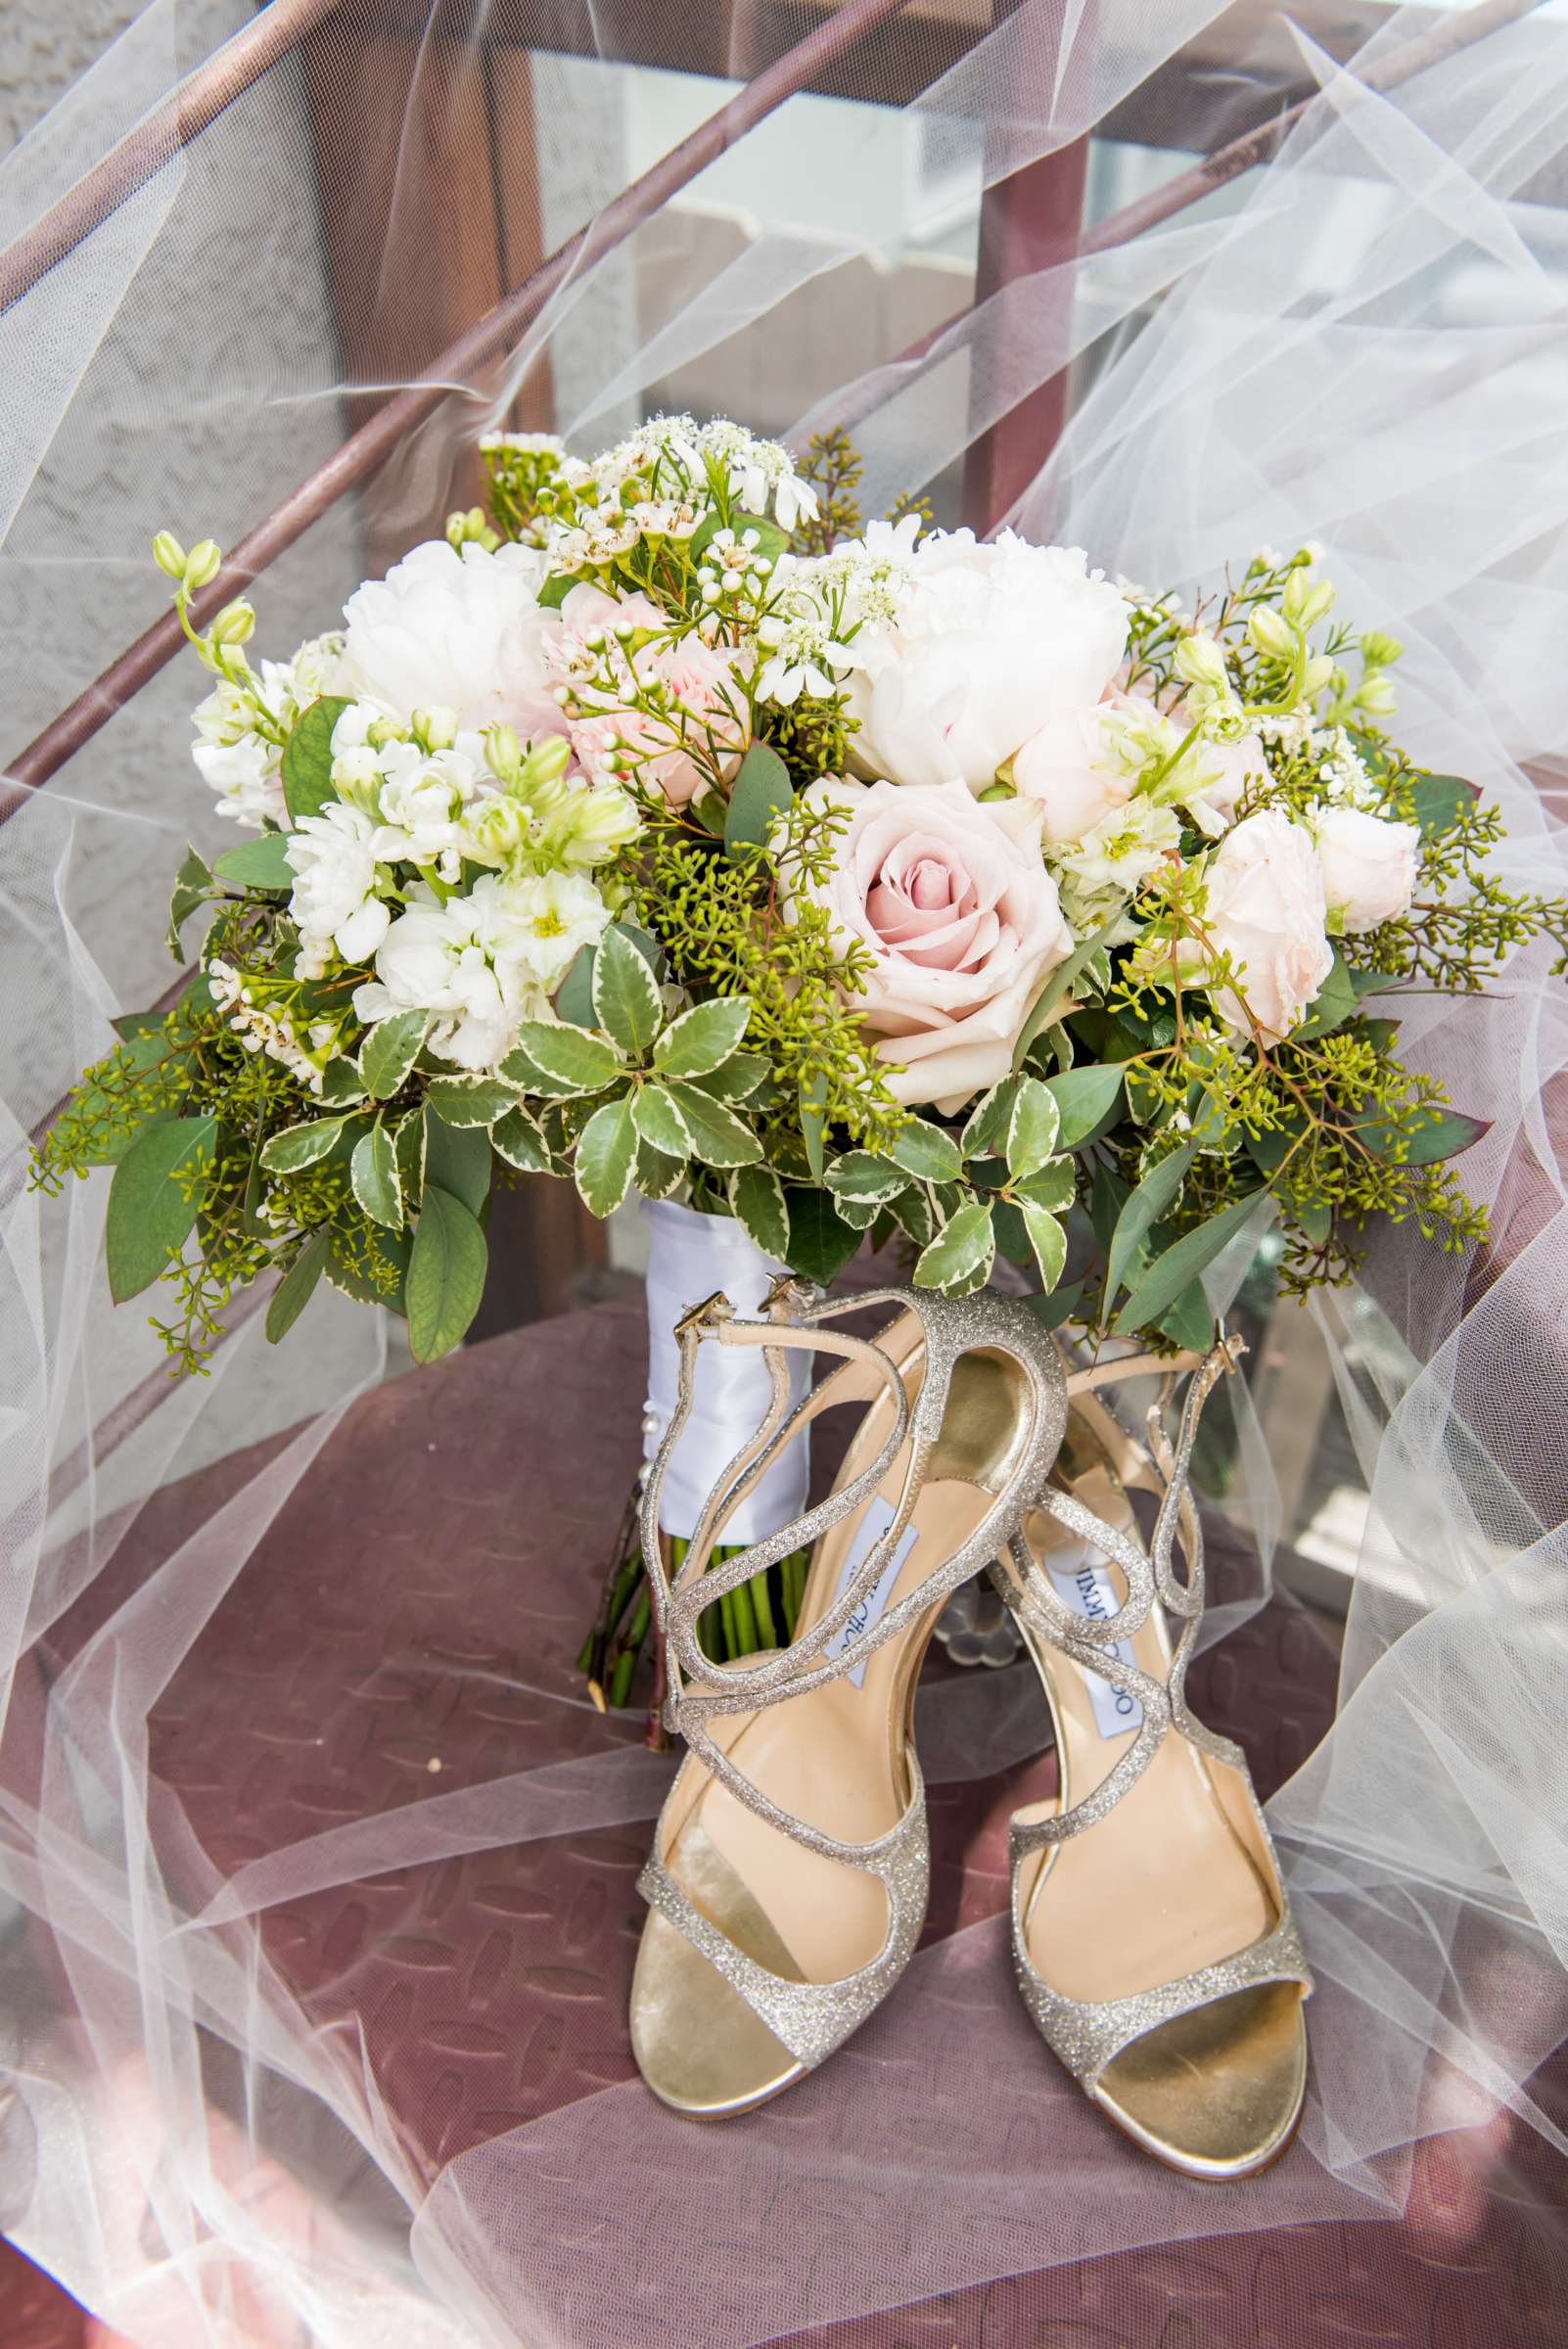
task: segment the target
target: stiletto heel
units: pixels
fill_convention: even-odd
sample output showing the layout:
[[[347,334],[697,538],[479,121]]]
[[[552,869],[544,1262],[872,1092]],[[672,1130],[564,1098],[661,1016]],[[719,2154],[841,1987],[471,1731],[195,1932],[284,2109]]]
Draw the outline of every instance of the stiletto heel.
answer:
[[[1238,1354],[1230,1340],[1202,1358],[1122,1359],[1068,1373],[1071,1415],[1056,1472],[1022,1539],[994,1571],[1038,1666],[1056,1728],[1059,1797],[1015,1815],[1011,1831],[1013,1942],[1021,1995],[1047,2044],[1095,2103],[1141,2148],[1194,2178],[1238,2178],[1264,2167],[1286,2146],[1302,2109],[1308,2060],[1303,2004],[1313,1986],[1242,1750],[1197,1722],[1185,1703],[1184,1679],[1203,1607],[1202,1535],[1186,1480],[1201,1405]],[[1164,1374],[1145,1451],[1120,1426],[1092,1390],[1154,1370]],[[1128,1497],[1134,1487],[1159,1498],[1151,1544],[1145,1551]],[[1163,1413],[1178,1375],[1193,1375],[1174,1451]],[[1170,1561],[1179,1532],[1187,1578],[1178,1582]],[[1166,1615],[1183,1626],[1173,1649]]]
[[[761,1347],[773,1372],[774,1404],[766,1423],[718,1477],[678,1574],[652,1571],[671,1687],[666,1717],[690,1747],[666,1804],[640,1888],[650,1905],[631,1993],[631,2044],[646,2084],[669,2105],[691,2116],[719,2117],[753,2109],[824,2060],[883,2001],[906,1965],[926,1912],[928,1863],[923,1789],[910,1734],[914,1683],[936,1620],[951,1591],[1018,1536],[1057,1452],[1068,1406],[1055,1346],[1018,1305],[985,1293],[959,1302],[896,1290],[813,1309],[781,1283],[762,1320],[741,1319],[716,1296],[682,1320],[680,1402],[647,1481],[643,1555],[659,1560],[659,1500],[666,1467],[688,1413],[697,1344]],[[725,1520],[783,1445],[822,1409],[849,1401],[867,1405],[832,1496],[791,1525],[706,1572]],[[721,1593],[807,1543],[814,1545],[795,1637],[787,1648],[725,1666],[703,1654],[697,1622]],[[784,1353],[794,1347],[840,1355],[843,1364],[792,1411]],[[900,1310],[874,1344],[826,1324],[881,1303]]]

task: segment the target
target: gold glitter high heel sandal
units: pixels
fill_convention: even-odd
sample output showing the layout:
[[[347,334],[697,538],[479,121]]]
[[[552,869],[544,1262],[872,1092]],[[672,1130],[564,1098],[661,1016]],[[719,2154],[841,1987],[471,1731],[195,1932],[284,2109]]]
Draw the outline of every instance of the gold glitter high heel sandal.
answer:
[[[1285,2148],[1301,2113],[1308,2065],[1304,2004],[1312,1983],[1241,1748],[1206,1728],[1188,1710],[1182,1685],[1203,1606],[1202,1538],[1186,1476],[1202,1403],[1239,1352],[1233,1340],[1203,1357],[1121,1359],[1068,1374],[1072,1416],[1044,1505],[994,1572],[1038,1665],[1055,1725],[1060,1796],[1016,1814],[1011,1830],[1013,1942],[1021,1994],[1042,2037],[1088,2096],[1140,2148],[1195,2179],[1234,2179],[1263,2168]],[[1154,1371],[1163,1383],[1147,1417],[1148,1451],[1124,1431],[1091,1390]],[[1146,1551],[1127,1495],[1137,1487],[1159,1499],[1152,1541]],[[1163,1413],[1179,1375],[1193,1374],[1174,1452]],[[1172,1572],[1172,1543],[1179,1532],[1186,1579]],[[1173,1649],[1166,1616],[1182,1624]]]
[[[747,2112],[824,2060],[884,2000],[908,1962],[926,1911],[928,1860],[923,1790],[910,1733],[914,1682],[937,1618],[953,1590],[1018,1536],[1054,1461],[1067,1411],[1062,1364],[1051,1341],[1017,1304],[988,1294],[961,1301],[894,1290],[814,1308],[781,1282],[762,1319],[743,1319],[715,1296],[681,1321],[679,1404],[647,1482],[643,1556],[659,1560],[659,1503],[666,1468],[689,1412],[698,1344],[761,1348],[774,1376],[768,1421],[719,1475],[674,1582],[653,1567],[670,1691],[666,1718],[690,1748],[667,1801],[640,1888],[650,1905],[631,1991],[631,2043],[645,2082],[672,2109],[708,2119]],[[728,1516],[802,1424],[845,1401],[867,1405],[832,1495],[789,1526],[706,1572]],[[698,1620],[716,1597],[805,1544],[815,1544],[795,1634],[788,1648],[721,1666],[702,1651]],[[842,1357],[842,1364],[792,1411],[785,1353],[802,1348]],[[891,1303],[899,1313],[875,1343],[827,1326],[834,1318]]]

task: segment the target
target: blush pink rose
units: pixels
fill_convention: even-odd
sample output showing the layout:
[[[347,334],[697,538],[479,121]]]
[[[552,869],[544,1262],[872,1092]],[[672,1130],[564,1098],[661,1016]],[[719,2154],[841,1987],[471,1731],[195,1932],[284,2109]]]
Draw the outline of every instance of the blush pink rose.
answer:
[[[1074,941],[1040,853],[1040,811],[1026,800],[979,803],[963,783],[900,787],[882,779],[868,786],[831,776],[807,787],[807,804],[839,806],[850,818],[838,839],[836,869],[824,884],[802,883],[803,892],[827,906],[841,934],[869,949],[874,966],[855,998],[867,1027],[883,1039],[878,1054],[898,1067],[890,1076],[890,1090],[904,1105],[934,1104],[946,1115],[1008,1073],[1019,1034],[1046,974],[1072,950]]]
[[[1215,1009],[1227,1024],[1246,1033],[1251,1017],[1268,1042],[1281,1041],[1317,994],[1332,968],[1333,954],[1326,934],[1327,909],[1322,875],[1312,835],[1277,810],[1266,809],[1244,819],[1225,835],[1207,872],[1206,924],[1214,949],[1229,954],[1238,984],[1214,994]]]
[[[692,744],[711,738],[718,751],[721,778],[730,780],[750,740],[750,709],[731,659],[692,632],[670,643],[668,617],[644,595],[617,598],[585,582],[568,592],[546,655],[552,673],[570,685],[586,713],[569,723],[575,754],[593,781],[647,780],[658,785],[671,805],[685,805],[712,779],[706,766],[672,733],[672,725],[627,707],[589,679],[606,659],[625,689],[661,682],[670,696],[671,717]],[[625,627],[654,630],[658,639],[630,652],[617,641],[615,630]],[[605,637],[605,652],[591,652],[586,639],[597,632]]]

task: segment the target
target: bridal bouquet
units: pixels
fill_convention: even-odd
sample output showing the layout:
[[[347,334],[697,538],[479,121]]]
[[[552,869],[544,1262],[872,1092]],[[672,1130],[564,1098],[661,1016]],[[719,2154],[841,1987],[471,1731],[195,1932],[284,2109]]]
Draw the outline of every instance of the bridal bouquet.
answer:
[[[254,614],[236,602],[198,631],[188,609],[221,558],[161,535],[154,550],[213,688],[196,711],[195,761],[240,844],[187,856],[174,885],[169,945],[205,912],[198,971],[171,1010],[126,1018],[39,1148],[36,1180],[110,1165],[106,1261],[116,1300],[165,1279],[173,1309],[159,1326],[178,1363],[197,1369],[236,1290],[275,1274],[266,1332],[280,1338],[321,1280],[406,1314],[413,1355],[428,1361],[460,1342],[482,1296],[492,1185],[557,1174],[602,1218],[635,1191],[734,1216],[765,1253],[825,1283],[869,1235],[908,1245],[914,1283],[960,1296],[988,1280],[997,1252],[1034,1270],[1044,1319],[1202,1344],[1211,1324],[1200,1276],[1229,1240],[1271,1207],[1293,1289],[1345,1276],[1369,1218],[1409,1218],[1449,1248],[1476,1242],[1485,1227],[1450,1163],[1484,1130],[1399,1052],[1401,991],[1472,989],[1522,939],[1568,935],[1568,908],[1507,891],[1488,866],[1499,822],[1461,780],[1417,770],[1386,733],[1398,643],[1339,624],[1314,549],[1256,553],[1196,608],[1106,577],[1077,550],[860,518],[853,449],[830,436],[801,460],[728,422],[655,421],[589,464],[546,437],[496,435],[484,444],[490,498],[348,600],[344,626],[278,665],[247,657]]]

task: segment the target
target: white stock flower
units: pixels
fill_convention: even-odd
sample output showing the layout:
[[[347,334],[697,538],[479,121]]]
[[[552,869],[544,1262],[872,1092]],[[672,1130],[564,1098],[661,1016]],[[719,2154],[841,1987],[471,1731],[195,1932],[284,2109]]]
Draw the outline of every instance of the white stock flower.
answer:
[[[907,784],[934,784],[959,777],[977,795],[991,784],[998,768],[1049,720],[1096,702],[1110,682],[1126,649],[1128,612],[1120,591],[1088,567],[1082,549],[1034,546],[1008,530],[990,543],[962,530],[928,534],[911,552],[909,580],[892,622],[866,630],[853,646],[858,666],[849,687],[849,711],[860,723],[853,750],[857,769]]]
[[[445,852],[460,851],[464,812],[479,789],[480,771],[474,760],[455,748],[427,754],[414,743],[391,743],[380,755],[381,781],[377,799],[384,820],[403,836],[402,842],[383,847],[384,861],[401,857],[418,864],[432,864]]]
[[[1416,824],[1377,817],[1353,806],[1332,807],[1316,824],[1316,848],[1328,910],[1344,934],[1360,935],[1407,912],[1415,887],[1420,834]]]
[[[268,822],[287,824],[287,811],[281,776],[282,746],[255,723],[264,711],[281,733],[291,729],[300,712],[322,694],[337,691],[343,639],[335,633],[305,641],[287,665],[263,661],[248,688],[220,681],[192,714],[198,736],[192,756],[200,773],[217,798],[217,813],[246,828],[259,830]]]
[[[376,893],[379,828],[364,810],[336,801],[328,803],[319,814],[304,818],[289,838],[285,855],[296,877],[291,898],[291,913],[300,929],[302,976],[320,975],[332,947],[348,962],[368,960],[386,935],[392,914]]]
[[[404,721],[419,708],[450,710],[461,727],[474,730],[508,721],[525,740],[559,726],[545,672],[543,644],[554,616],[537,605],[547,559],[534,549],[508,543],[491,552],[471,541],[458,550],[441,539],[419,545],[382,579],[361,585],[346,606],[345,691],[367,697]]]
[[[576,874],[515,877],[487,872],[467,895],[439,903],[433,895],[418,895],[391,926],[376,957],[376,979],[355,990],[354,1011],[369,1024],[404,1009],[425,1009],[435,1015],[429,1044],[437,1055],[472,1072],[492,1069],[514,1044],[520,1020],[541,1014],[582,945],[598,942],[610,916],[594,885]]]
[[[1140,797],[1113,806],[1071,847],[1057,852],[1052,862],[1083,899],[1111,891],[1130,898],[1148,876],[1179,847],[1181,825],[1174,807]]]
[[[1214,993],[1214,1008],[1229,1026],[1248,1034],[1254,1021],[1268,1043],[1281,1041],[1317,994],[1332,968],[1333,955],[1326,934],[1326,903],[1321,870],[1311,835],[1276,809],[1265,809],[1246,818],[1225,835],[1207,871],[1205,920],[1213,949],[1229,955],[1237,984]]]

